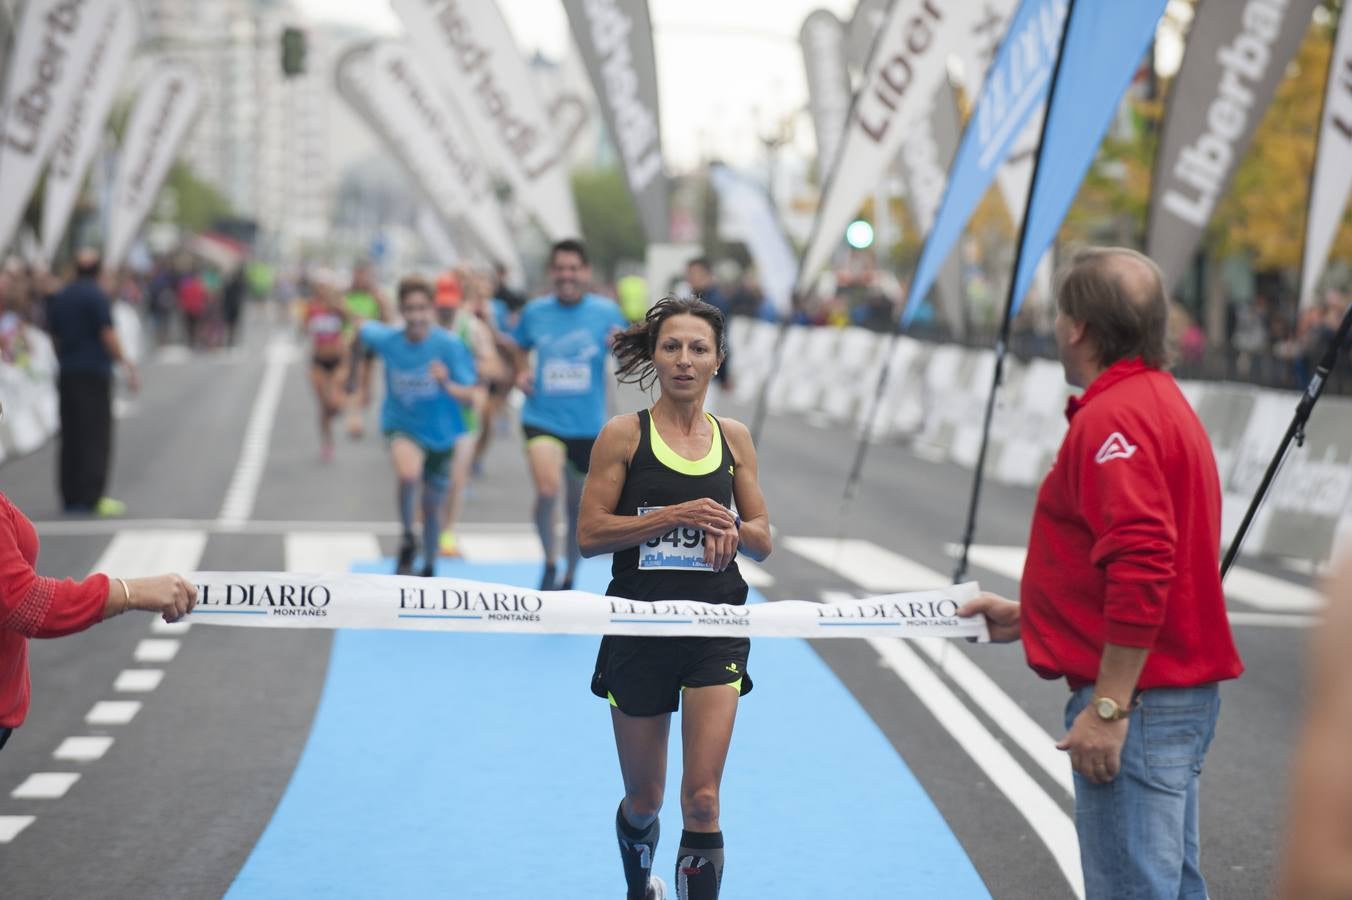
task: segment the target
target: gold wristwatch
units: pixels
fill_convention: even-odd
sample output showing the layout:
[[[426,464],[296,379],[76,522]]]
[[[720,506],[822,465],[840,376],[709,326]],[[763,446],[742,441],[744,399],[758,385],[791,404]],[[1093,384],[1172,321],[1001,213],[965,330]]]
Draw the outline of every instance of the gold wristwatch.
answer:
[[[1112,697],[1101,696],[1092,698],[1091,705],[1098,717],[1105,722],[1112,722],[1130,717],[1131,707],[1121,707]]]

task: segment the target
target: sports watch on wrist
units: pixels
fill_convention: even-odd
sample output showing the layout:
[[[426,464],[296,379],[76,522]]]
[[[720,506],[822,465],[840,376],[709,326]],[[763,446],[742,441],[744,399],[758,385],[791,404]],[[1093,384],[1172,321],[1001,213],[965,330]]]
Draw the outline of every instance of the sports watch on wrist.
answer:
[[[1095,713],[1102,721],[1111,722],[1129,718],[1131,711],[1131,707],[1121,707],[1114,698],[1103,696],[1093,697],[1091,705]]]

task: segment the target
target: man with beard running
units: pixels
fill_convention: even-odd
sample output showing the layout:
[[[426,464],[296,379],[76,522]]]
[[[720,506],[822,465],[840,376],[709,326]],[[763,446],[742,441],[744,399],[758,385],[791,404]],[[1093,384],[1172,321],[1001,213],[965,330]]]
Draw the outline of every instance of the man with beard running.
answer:
[[[540,590],[571,590],[580,556],[576,536],[579,505],[593,445],[606,420],[606,387],[609,341],[628,324],[614,301],[586,292],[591,276],[586,247],[578,240],[561,240],[550,249],[549,270],[554,292],[526,304],[512,335],[517,345],[517,385],[527,396],[521,415],[530,470],[535,490],[534,520],[544,549],[545,563]],[[562,578],[558,578],[558,552],[555,523],[558,499],[566,484],[567,562]],[[534,350],[533,365],[527,354]]]

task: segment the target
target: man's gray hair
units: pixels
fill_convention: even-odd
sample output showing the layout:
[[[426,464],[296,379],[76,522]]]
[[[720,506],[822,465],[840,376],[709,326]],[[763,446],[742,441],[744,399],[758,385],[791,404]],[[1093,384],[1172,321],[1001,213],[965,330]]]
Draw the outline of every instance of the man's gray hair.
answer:
[[[1169,306],[1160,269],[1149,257],[1132,249],[1116,247],[1091,247],[1078,250],[1058,275],[1057,300],[1060,311],[1074,322],[1083,325],[1095,349],[1096,361],[1105,368],[1122,359],[1140,358],[1148,366],[1160,368],[1170,363],[1167,340]]]

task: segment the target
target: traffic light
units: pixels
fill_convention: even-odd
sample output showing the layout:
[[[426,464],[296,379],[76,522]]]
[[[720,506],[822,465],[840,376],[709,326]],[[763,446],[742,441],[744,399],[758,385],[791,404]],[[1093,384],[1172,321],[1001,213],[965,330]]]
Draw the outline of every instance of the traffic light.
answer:
[[[282,50],[281,63],[282,71],[286,77],[293,77],[303,74],[305,70],[306,40],[305,34],[301,29],[294,27],[286,27],[283,31],[281,37],[281,46]]]
[[[853,248],[859,250],[865,249],[871,246],[874,240],[874,230],[871,224],[863,219],[856,219],[847,227],[845,236],[848,244]]]

